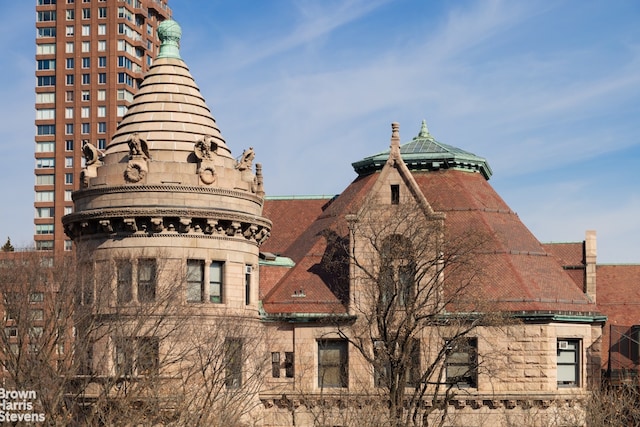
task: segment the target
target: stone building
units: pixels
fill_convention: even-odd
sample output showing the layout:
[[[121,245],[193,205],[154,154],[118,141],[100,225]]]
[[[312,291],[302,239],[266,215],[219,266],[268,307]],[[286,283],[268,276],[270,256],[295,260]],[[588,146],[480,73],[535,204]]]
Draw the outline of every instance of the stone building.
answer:
[[[159,25],[160,51],[102,156],[89,146],[81,189],[73,194],[75,211],[62,219],[67,233],[73,240],[84,272],[76,318],[78,357],[82,359],[85,383],[79,385],[87,417],[97,416],[92,407],[107,405],[99,419],[111,422],[147,413],[146,422],[219,425],[397,425],[401,422],[421,425],[443,416],[447,425],[584,425],[583,407],[591,382],[599,382],[601,333],[605,317],[597,312],[595,278],[588,264],[581,287],[523,224],[487,182],[493,172],[485,159],[435,140],[424,123],[416,137],[402,145],[398,123],[392,125],[390,149],[352,164],[358,176],[336,198],[265,198],[262,171],[250,146],[234,157],[178,52],[180,29],[173,20]]]

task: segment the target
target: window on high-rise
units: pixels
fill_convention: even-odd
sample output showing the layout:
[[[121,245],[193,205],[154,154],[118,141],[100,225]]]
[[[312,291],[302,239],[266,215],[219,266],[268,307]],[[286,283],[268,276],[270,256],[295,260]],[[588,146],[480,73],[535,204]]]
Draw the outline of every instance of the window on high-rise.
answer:
[[[47,141],[45,142],[36,142],[36,152],[54,152],[55,150],[55,142],[51,141]]]
[[[36,103],[38,104],[45,103],[54,103],[55,101],[55,92],[43,92],[41,93],[37,93],[36,96]]]
[[[90,25],[82,25],[82,36],[90,36]]]
[[[56,28],[54,27],[43,27],[37,29],[37,36],[38,38],[51,37],[56,37]]]
[[[97,125],[97,132],[101,134],[106,133],[106,122],[99,122]]]
[[[106,35],[106,24],[99,24],[98,27],[98,35]]]
[[[98,106],[97,109],[97,117],[105,117],[106,115],[106,106]]]
[[[86,74],[82,74],[82,84],[85,85],[89,85],[90,83],[90,74],[88,73],[84,73]]]
[[[66,140],[65,143],[65,151],[73,151],[74,145],[73,140]]]
[[[82,101],[89,101],[90,99],[90,91],[86,90],[83,90],[81,93]]]
[[[37,109],[36,112],[36,120],[50,120],[55,119],[55,109],[51,108],[48,108],[44,109]]]
[[[72,168],[73,166],[73,157],[65,157],[65,168]]]
[[[90,123],[82,123],[81,126],[81,133],[84,134],[89,134],[90,132]]]
[[[75,19],[75,10],[73,9],[69,9],[67,10],[66,11],[66,20],[71,20]]]
[[[66,58],[65,63],[65,68],[68,69],[73,69],[74,67],[74,58]]]
[[[46,22],[55,21],[56,19],[56,12],[54,11],[38,11],[37,14],[37,21],[40,22]]]
[[[42,55],[55,54],[56,52],[56,45],[54,44],[37,44],[36,49],[36,54],[38,55]]]
[[[36,175],[36,185],[54,185],[55,181],[55,176],[51,174],[46,174],[48,175]]]
[[[98,9],[98,17],[102,19],[107,17],[107,8],[105,7],[101,7],[99,8]]]
[[[55,75],[51,75],[53,76],[38,76],[37,79],[37,87],[55,86]]]
[[[54,135],[55,133],[55,125],[37,125],[37,135],[41,136],[42,135]]]
[[[83,57],[82,60],[82,68],[90,68],[90,58],[88,57]]]
[[[106,147],[106,139],[102,138],[99,138],[97,141],[97,148],[101,150],[104,150]]]
[[[40,70],[55,70],[55,63],[56,63],[55,59],[47,59],[43,60],[37,60],[37,69]]]
[[[82,48],[82,52],[86,52],[85,53],[90,51],[90,42],[88,41],[83,41],[81,46]]]
[[[90,116],[90,107],[81,107],[81,118],[89,118]],[[88,132],[82,132],[85,133],[89,133],[89,130],[86,131]],[[86,123],[88,127],[88,125],[90,124]],[[84,127],[84,124],[83,125]]]
[[[98,67],[101,68],[105,68],[107,64],[107,58],[104,56],[100,56],[102,57],[98,57]]]
[[[54,208],[50,207],[39,207],[37,208],[36,209],[36,218],[52,218],[54,214]]]
[[[74,51],[74,43],[72,42],[69,42],[65,43],[65,52],[68,53],[73,53]]]
[[[54,200],[54,191],[36,191],[36,202],[53,202]]]
[[[53,158],[37,158],[36,161],[36,169],[50,168],[54,168],[55,166],[55,159]]]
[[[43,235],[53,234],[54,232],[54,224],[37,224],[36,227],[36,234],[39,235]]]
[[[91,9],[89,8],[83,8],[82,11],[82,19],[90,19],[91,15]]]
[[[106,51],[106,40],[99,40],[97,44],[97,47],[98,51]]]
[[[99,73],[98,76],[98,84],[106,84],[107,77],[106,73]]]
[[[65,84],[68,86],[72,86],[74,83],[74,74],[67,74],[65,80]]]
[[[99,89],[97,92],[97,100],[100,101],[104,101],[106,98],[106,90],[102,89]]]
[[[74,91],[70,90],[72,91],[66,91],[65,94],[65,101],[68,102],[73,102],[74,100]]]
[[[64,195],[64,200],[67,201],[73,201],[72,196],[73,191],[71,190],[65,190]]]
[[[128,109],[127,106],[122,105],[118,105],[120,106],[117,106],[117,117],[123,117],[126,113]]]
[[[65,184],[70,185],[74,184],[73,183],[73,173],[65,173]]]

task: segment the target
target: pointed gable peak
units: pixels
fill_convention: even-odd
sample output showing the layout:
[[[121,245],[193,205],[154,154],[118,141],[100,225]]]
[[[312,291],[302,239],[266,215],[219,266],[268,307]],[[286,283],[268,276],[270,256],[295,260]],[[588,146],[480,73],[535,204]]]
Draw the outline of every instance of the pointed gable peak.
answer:
[[[400,144],[399,127],[399,123],[394,122],[391,124],[392,130],[391,141],[388,162],[391,164],[395,164],[402,160],[400,152]]]

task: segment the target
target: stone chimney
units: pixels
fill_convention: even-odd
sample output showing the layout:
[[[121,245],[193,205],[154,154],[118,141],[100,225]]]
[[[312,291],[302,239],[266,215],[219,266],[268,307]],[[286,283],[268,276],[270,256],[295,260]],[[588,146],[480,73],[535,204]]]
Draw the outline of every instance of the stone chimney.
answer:
[[[584,291],[591,299],[595,304],[596,300],[596,260],[597,256],[596,239],[596,230],[587,230],[586,233],[584,250],[585,252],[585,272]]]

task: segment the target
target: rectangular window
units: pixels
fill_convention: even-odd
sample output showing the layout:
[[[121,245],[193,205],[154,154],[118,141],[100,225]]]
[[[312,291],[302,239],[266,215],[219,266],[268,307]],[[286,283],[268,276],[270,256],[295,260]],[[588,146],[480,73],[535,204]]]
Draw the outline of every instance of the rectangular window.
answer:
[[[71,26],[66,26],[66,30],[65,34],[70,37],[74,35],[74,26],[70,25]]]
[[[391,190],[391,204],[395,205],[399,204],[400,198],[400,192],[399,185],[395,184],[392,184],[390,188]]]
[[[106,51],[106,40],[99,40],[97,46],[97,50],[100,51]]]
[[[446,380],[448,384],[455,384],[459,387],[477,387],[477,338],[457,338],[459,339],[447,341],[446,372]]]
[[[73,183],[73,174],[71,173],[65,173],[65,184],[70,185],[74,184]]]
[[[85,85],[89,85],[90,83],[90,74],[88,73],[84,73],[86,74],[82,74],[82,84]]]
[[[65,94],[65,101],[68,102],[73,102],[74,100],[74,92],[72,91],[66,91]]]
[[[73,9],[69,9],[67,10],[66,11],[66,20],[73,20],[75,17],[75,10]]]
[[[36,175],[36,185],[54,185],[54,175]]]
[[[88,41],[83,41],[81,45],[82,51],[83,52],[85,53],[90,51],[90,42]]]
[[[37,13],[37,21],[40,22],[46,22],[55,21],[56,19],[56,12],[54,11],[40,11],[38,12]]]
[[[81,133],[84,134],[89,134],[90,132],[90,123],[82,123],[81,126]]]
[[[133,369],[134,365],[133,361],[134,353],[134,343],[132,338],[119,338],[115,340],[115,358],[114,362],[116,374],[120,376],[129,376],[133,375]]]
[[[102,56],[98,57],[98,67],[101,68],[105,68],[107,64],[107,59],[105,56]]]
[[[53,202],[54,200],[54,192],[52,191],[37,191],[36,194],[36,202]]]
[[[107,76],[106,78],[106,73],[99,73],[98,76],[98,84],[106,84]]]
[[[37,36],[38,38],[49,37],[56,37],[56,28],[54,27],[41,27],[43,28],[38,28]]]
[[[252,266],[249,265],[245,265],[245,305],[249,305],[251,302],[251,280]]]
[[[73,157],[65,157],[65,168],[72,168],[73,166]]]
[[[37,87],[55,86],[55,75],[51,75],[53,76],[38,76],[37,79]]]
[[[36,103],[54,103],[55,101],[55,93],[53,92],[47,92],[43,93],[37,93],[36,96]]]
[[[278,352],[272,352],[271,355],[272,377],[275,378],[279,378],[280,376],[280,353]]]
[[[101,134],[107,133],[106,132],[106,122],[100,122],[98,123],[97,124],[97,132]]]
[[[97,106],[97,117],[105,117],[106,115],[106,106]]]
[[[34,321],[39,321],[44,319],[44,311],[41,309],[34,309],[30,310],[30,319]]]
[[[323,388],[332,387],[348,387],[348,348],[347,341],[343,340],[318,340],[318,387]]]
[[[74,127],[73,123],[69,123],[65,124],[65,134],[68,135],[73,135],[74,131]]]
[[[82,11],[82,19],[90,19],[90,15],[91,9],[89,8],[83,8]]]
[[[117,108],[117,117],[123,117],[126,113],[128,111],[128,107],[123,105],[118,105]]]
[[[55,150],[55,143],[52,141],[47,141],[45,142],[36,142],[36,152],[54,152]]]
[[[55,159],[53,158],[37,158],[36,161],[36,169],[50,168],[54,168],[55,166]]]
[[[130,260],[120,260],[116,262],[117,276],[117,301],[119,304],[131,302],[132,298],[132,268]]]
[[[106,90],[101,89],[97,91],[97,100],[100,101],[104,101],[106,98]]]
[[[215,303],[223,303],[223,263],[215,261],[211,263],[209,270],[209,294],[210,302]]]
[[[187,285],[186,298],[187,302],[203,302],[204,298],[204,262],[200,260],[187,260]]]
[[[73,208],[68,206],[65,206],[64,209],[64,215],[67,215],[72,213],[73,212]]]
[[[55,59],[46,59],[42,60],[37,60],[37,69],[40,70],[55,70],[55,63],[56,63]]]
[[[65,240],[64,243],[64,250],[67,251],[71,251],[73,246],[73,242],[70,240]]]
[[[37,44],[36,49],[36,54],[39,55],[55,54],[56,52],[56,45],[54,44]]]
[[[106,24],[99,24],[98,27],[98,35],[106,35]]]
[[[67,74],[65,77],[65,82],[67,86],[72,86],[74,83],[74,75],[72,74]]]
[[[102,138],[101,138],[97,140],[98,145],[97,146],[98,149],[102,150],[106,149],[106,139]]]
[[[580,387],[580,340],[574,339],[558,339],[557,344],[557,381],[558,387]]]
[[[65,190],[64,193],[64,200],[67,201],[73,201],[73,199],[72,195],[73,191],[71,190]]]
[[[101,20],[102,19],[107,17],[107,8],[105,7],[102,7],[98,8],[98,16]]]
[[[73,116],[74,110],[72,107],[68,107],[66,108],[65,109],[65,119],[73,119]]]
[[[159,363],[159,339],[156,337],[141,337],[137,339],[137,355],[136,359],[137,364],[136,369],[138,375],[152,375],[158,373]]]
[[[50,120],[55,119],[55,109],[51,108],[53,109],[37,109],[36,112],[36,120]]]
[[[40,208],[36,208],[36,218],[52,218],[54,214],[54,209],[50,207],[38,207]]]
[[[66,140],[65,143],[65,151],[73,151],[74,143],[73,145],[73,140]]]
[[[44,135],[54,135],[55,133],[55,125],[37,125],[37,135],[41,136]]]
[[[292,352],[285,352],[285,377],[288,378],[293,378],[294,376],[294,353]]]
[[[36,227],[36,234],[39,235],[49,235],[54,233],[54,224],[37,224]]]
[[[151,302],[155,300],[156,290],[156,263],[155,259],[140,259],[138,265],[138,302]]]
[[[73,53],[74,51],[74,43],[72,42],[66,42],[65,45],[65,52],[68,53]]]
[[[90,58],[88,57],[83,57],[82,60],[82,68],[90,68]]]
[[[53,242],[52,240],[49,240],[45,241],[36,241],[36,250],[43,251],[49,251],[53,250]]]
[[[242,374],[243,340],[239,338],[226,338],[224,345],[225,380],[225,384],[227,388],[239,388],[242,384]]]
[[[82,101],[89,101],[90,99],[90,92],[87,90],[83,90],[81,93]]]
[[[81,107],[81,118],[89,118],[90,116],[90,107]],[[90,126],[89,123],[87,123],[85,124],[89,127]],[[88,129],[86,133],[90,132],[89,131]]]
[[[30,293],[29,297],[30,299],[28,300],[32,303],[40,303],[44,301],[44,293],[40,292],[32,292],[34,293]]]
[[[90,25],[82,25],[82,36],[90,36]]]

